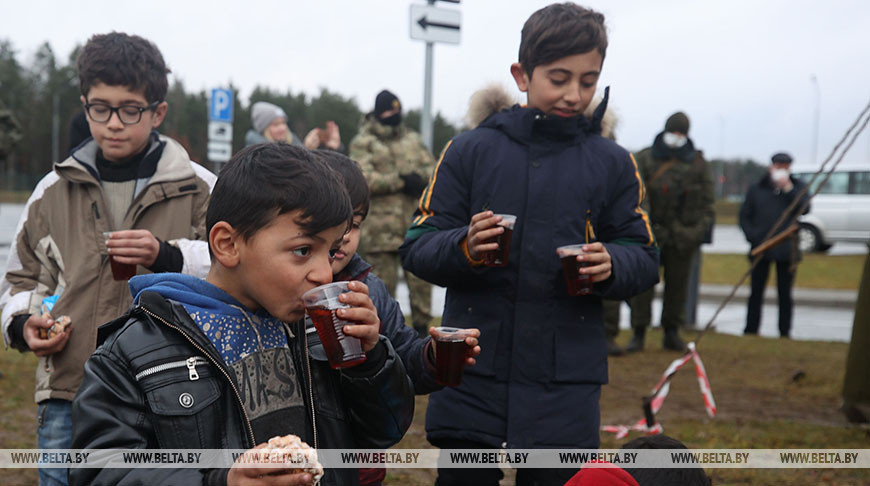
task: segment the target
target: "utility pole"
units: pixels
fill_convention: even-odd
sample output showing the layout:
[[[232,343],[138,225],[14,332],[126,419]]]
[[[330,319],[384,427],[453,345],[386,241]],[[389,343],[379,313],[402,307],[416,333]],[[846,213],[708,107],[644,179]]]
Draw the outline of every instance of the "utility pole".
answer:
[[[433,144],[433,123],[431,111],[432,87],[432,78],[434,50],[434,42],[426,40],[425,45],[424,91],[423,100],[423,106],[421,116],[421,135],[424,144],[431,153]],[[427,0],[428,6],[433,6],[436,0]]]
[[[812,74],[810,79],[812,84],[813,84],[815,97],[814,118],[813,136],[812,138],[813,142],[811,155],[812,155],[813,166],[816,166],[818,162],[818,148],[820,125],[820,92],[818,80],[815,74]]]
[[[427,148],[432,152],[433,146],[432,89],[434,46],[435,42],[458,44],[460,40],[461,16],[459,11],[434,7],[436,0],[427,0],[427,4],[412,4],[410,8],[410,38],[425,41],[424,91],[420,130],[423,141]],[[452,3],[459,3],[459,0],[441,0]]]

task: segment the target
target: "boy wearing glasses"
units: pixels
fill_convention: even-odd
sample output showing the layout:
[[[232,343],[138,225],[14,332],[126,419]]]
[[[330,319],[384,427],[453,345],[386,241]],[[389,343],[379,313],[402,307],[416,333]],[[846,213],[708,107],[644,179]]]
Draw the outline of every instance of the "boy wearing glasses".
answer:
[[[156,132],[166,114],[167,68],[157,46],[140,37],[115,32],[91,37],[77,59],[83,106],[92,137],[84,141],[40,181],[27,203],[11,249],[5,277],[0,284],[3,334],[7,344],[21,351],[33,351],[40,359],[36,372],[35,400],[38,404],[38,448],[43,449],[68,449],[71,438],[71,403],[82,380],[83,365],[95,348],[98,326],[123,313],[132,301],[126,281],[113,278],[111,262],[136,266],[136,273],[181,272],[203,277],[208,271],[209,257],[205,234],[205,214],[215,175],[192,161],[179,143]],[[66,469],[39,469],[40,484],[66,484]],[[68,316],[71,324],[60,333],[41,336],[53,323],[51,316]],[[42,310],[43,298],[59,295],[48,316]]]

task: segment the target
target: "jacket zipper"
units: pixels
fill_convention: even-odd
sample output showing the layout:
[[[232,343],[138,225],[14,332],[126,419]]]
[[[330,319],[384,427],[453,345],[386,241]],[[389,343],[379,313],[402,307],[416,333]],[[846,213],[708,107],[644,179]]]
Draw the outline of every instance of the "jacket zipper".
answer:
[[[246,431],[248,432],[252,448],[256,443],[249,418],[247,412],[241,399],[240,393],[227,373],[222,366],[218,363],[200,346],[194,341],[183,330],[167,321],[144,307],[140,305],[136,307],[141,310],[156,320],[177,331],[189,341],[194,347],[205,355],[225,377],[233,390],[245,418]]]
[[[304,365],[306,368],[308,380],[308,389],[311,408],[311,415],[312,419],[314,450],[318,449],[317,433],[315,413],[315,404],[313,394],[313,387],[310,361],[308,357],[307,332],[307,327],[304,322],[302,327],[306,330],[301,338],[304,343],[304,353],[303,357]]]
[[[196,365],[204,365],[209,362],[203,357],[191,357],[185,360],[165,363],[151,367],[136,374],[134,378],[138,381],[145,377],[171,369],[183,367],[187,367],[189,371],[189,380],[194,381],[199,379],[199,376],[196,370]]]

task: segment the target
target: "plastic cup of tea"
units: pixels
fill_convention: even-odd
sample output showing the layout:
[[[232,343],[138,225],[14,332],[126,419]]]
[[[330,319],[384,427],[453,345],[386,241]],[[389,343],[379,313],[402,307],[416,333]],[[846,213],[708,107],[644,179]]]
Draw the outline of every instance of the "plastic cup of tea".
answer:
[[[592,293],[592,285],[591,276],[587,274],[579,274],[579,268],[588,266],[589,262],[577,262],[577,256],[584,253],[582,249],[583,244],[575,244],[558,247],[556,251],[561,260],[562,269],[569,296],[587,295]]]
[[[350,292],[347,281],[329,283],[315,288],[303,294],[302,299],[306,312],[310,317],[319,336],[331,368],[336,369],[349,367],[364,362],[366,358],[360,339],[355,337],[345,335],[342,328],[346,325],[351,325],[355,323],[339,318],[336,314],[336,310],[351,307],[337,300],[340,294]]]
[[[470,330],[451,327],[435,327],[433,337],[435,348],[435,378],[438,383],[447,386],[459,386],[469,349],[465,342],[466,338],[472,335]]]
[[[511,244],[512,234],[516,220],[516,216],[508,214],[495,214],[495,216],[499,216],[503,219],[497,224],[505,229],[503,233],[488,241],[490,243],[495,242],[499,245],[498,249],[486,252],[484,256],[484,265],[494,267],[502,267],[507,265]]]
[[[110,262],[113,278],[116,281],[126,281],[128,280],[137,274],[137,265],[117,262],[114,257],[110,254]],[[111,236],[112,232],[102,232],[107,241]]]

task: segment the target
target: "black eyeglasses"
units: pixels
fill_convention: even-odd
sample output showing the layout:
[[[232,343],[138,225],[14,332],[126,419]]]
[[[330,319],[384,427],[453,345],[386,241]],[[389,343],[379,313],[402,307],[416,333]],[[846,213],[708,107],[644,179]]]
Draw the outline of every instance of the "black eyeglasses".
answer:
[[[85,103],[84,106],[87,114],[92,121],[99,123],[106,123],[110,120],[113,113],[116,113],[120,121],[126,125],[133,125],[141,122],[142,114],[146,111],[154,109],[160,104],[160,101],[155,101],[144,107],[133,105],[123,105],[116,108],[104,103]]]

